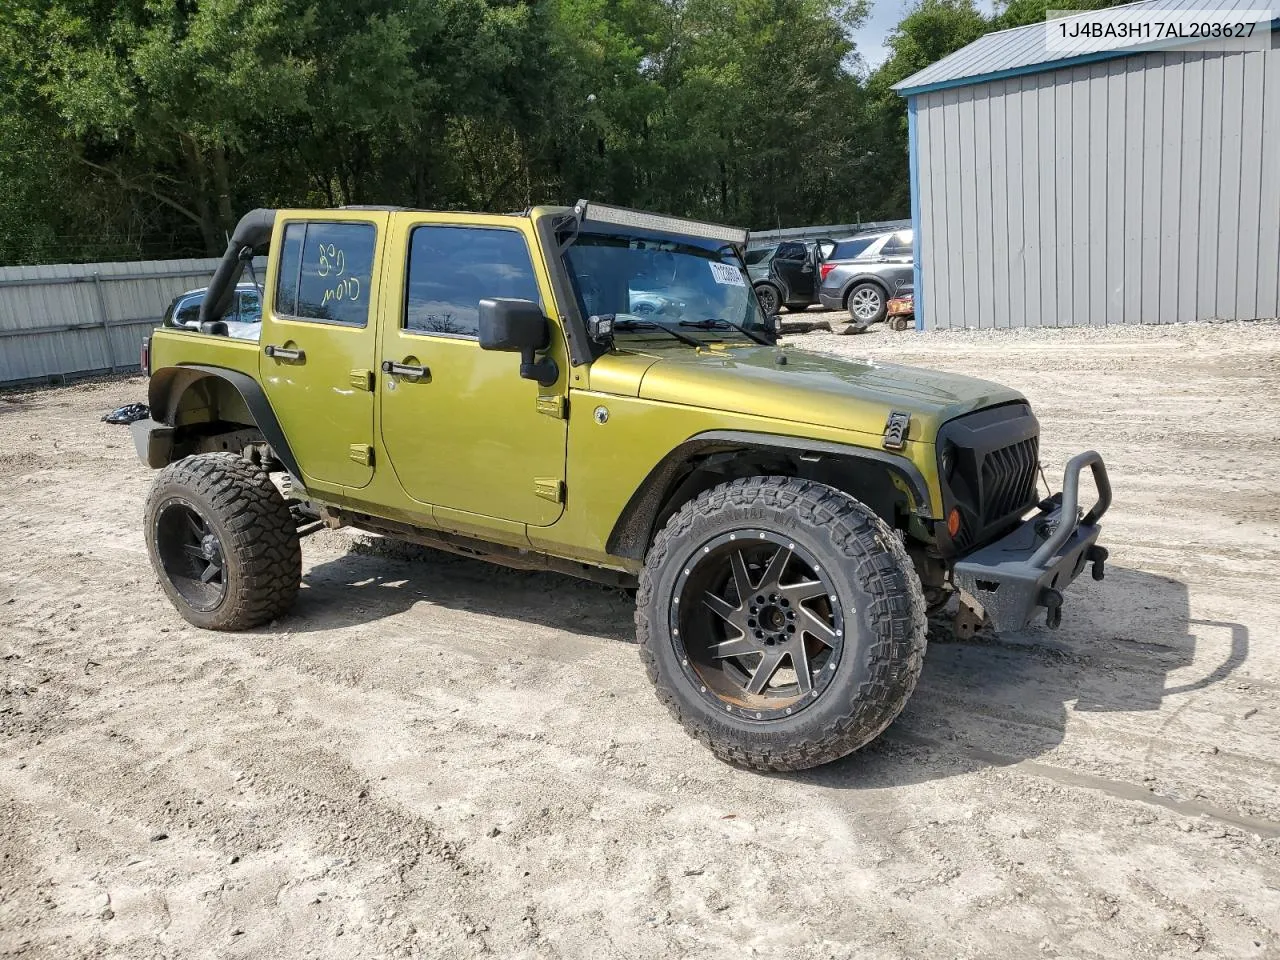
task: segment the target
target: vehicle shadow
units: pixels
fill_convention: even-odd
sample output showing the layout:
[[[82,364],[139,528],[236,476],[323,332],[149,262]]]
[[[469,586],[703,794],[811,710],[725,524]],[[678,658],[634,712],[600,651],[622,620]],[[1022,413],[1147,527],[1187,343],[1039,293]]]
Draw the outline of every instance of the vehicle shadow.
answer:
[[[919,686],[899,718],[873,743],[852,756],[820,768],[787,776],[811,784],[842,788],[873,788],[921,782],[1040,757],[1062,743],[1071,713],[1138,713],[1159,710],[1166,697],[1206,688],[1228,677],[1248,656],[1249,632],[1243,624],[1191,619],[1186,585],[1180,581],[1110,564],[1103,583],[1085,579],[1068,591],[1062,628],[1053,632],[1041,625],[997,637],[984,632],[966,642],[930,642]],[[623,591],[552,573],[519,571],[393,541],[357,542],[357,550],[309,569],[288,630],[299,633],[364,624],[400,614],[421,603],[535,624],[583,636],[630,643],[634,641],[633,600]],[[1199,637],[1223,648],[1215,663],[1192,671]],[[637,662],[636,683],[648,683]]]
[[[900,785],[1031,760],[1050,752],[1062,742],[1071,714],[1129,714],[1158,711],[1167,697],[1209,688],[1232,674],[1249,656],[1249,631],[1243,624],[1191,618],[1187,587],[1181,581],[1111,564],[1102,583],[1085,579],[1068,591],[1061,630],[1052,631],[1040,624],[997,637],[984,632],[968,642],[931,643],[919,685],[898,720],[871,746],[834,764],[792,776],[802,781],[825,786],[856,789]],[[1197,643],[1212,643],[1216,656],[1196,658]]]

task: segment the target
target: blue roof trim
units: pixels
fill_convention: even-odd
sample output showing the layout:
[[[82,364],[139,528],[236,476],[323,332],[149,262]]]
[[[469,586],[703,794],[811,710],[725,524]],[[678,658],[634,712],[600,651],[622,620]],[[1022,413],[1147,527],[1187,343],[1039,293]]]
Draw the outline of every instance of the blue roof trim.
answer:
[[[1199,40],[1191,40],[1185,44],[1137,47],[1120,50],[1100,51],[1057,60],[1042,61],[1008,69],[909,87],[895,87],[899,95],[910,98],[922,94],[980,84],[1015,77],[1047,72],[1079,65],[1154,52],[1167,52],[1196,44]],[[1280,30],[1280,17],[1272,20],[1270,27],[1273,32]]]
[[[919,171],[916,99],[908,99],[908,142],[910,207],[913,235],[913,300],[915,328],[918,332],[924,329],[924,294],[922,280],[921,202],[919,184]]]

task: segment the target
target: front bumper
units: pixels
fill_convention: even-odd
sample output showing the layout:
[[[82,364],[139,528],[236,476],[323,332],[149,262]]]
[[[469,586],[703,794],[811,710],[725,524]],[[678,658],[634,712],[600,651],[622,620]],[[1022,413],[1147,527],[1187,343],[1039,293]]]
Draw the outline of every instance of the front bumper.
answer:
[[[1040,512],[1000,539],[966,555],[954,564],[953,577],[954,583],[978,602],[997,631],[1017,630],[1027,625],[1041,607],[1046,609],[1048,626],[1057,628],[1061,620],[1062,592],[1083,570],[1086,562],[1091,563],[1094,580],[1102,580],[1107,551],[1096,544],[1101,529],[1098,522],[1111,504],[1111,489],[1105,465],[1099,453],[1088,451],[1071,458],[1065,469],[1063,491],[1040,503]],[[1082,518],[1078,506],[1080,473],[1087,467],[1091,470],[1098,496],[1092,508]]]

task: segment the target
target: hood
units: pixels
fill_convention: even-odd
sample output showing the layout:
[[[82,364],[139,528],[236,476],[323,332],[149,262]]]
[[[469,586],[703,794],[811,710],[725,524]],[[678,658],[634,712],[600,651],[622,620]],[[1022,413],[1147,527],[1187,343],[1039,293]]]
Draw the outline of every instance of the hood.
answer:
[[[980,408],[1024,399],[1020,393],[998,384],[971,377],[865,359],[843,359],[785,347],[719,346],[702,350],[656,350],[647,358],[637,394],[643,399],[729,411],[881,436],[891,410],[912,414],[911,439],[931,442],[939,426],[948,420]]]

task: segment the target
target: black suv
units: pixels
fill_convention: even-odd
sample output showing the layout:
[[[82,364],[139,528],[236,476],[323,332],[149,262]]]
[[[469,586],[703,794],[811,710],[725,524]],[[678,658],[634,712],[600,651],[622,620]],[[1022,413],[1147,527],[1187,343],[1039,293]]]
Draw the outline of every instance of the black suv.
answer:
[[[747,270],[765,315],[777,314],[782,306],[793,311],[802,311],[818,301],[819,268],[837,246],[834,240],[827,238],[804,240],[786,240],[775,247],[749,251],[746,256]]]

